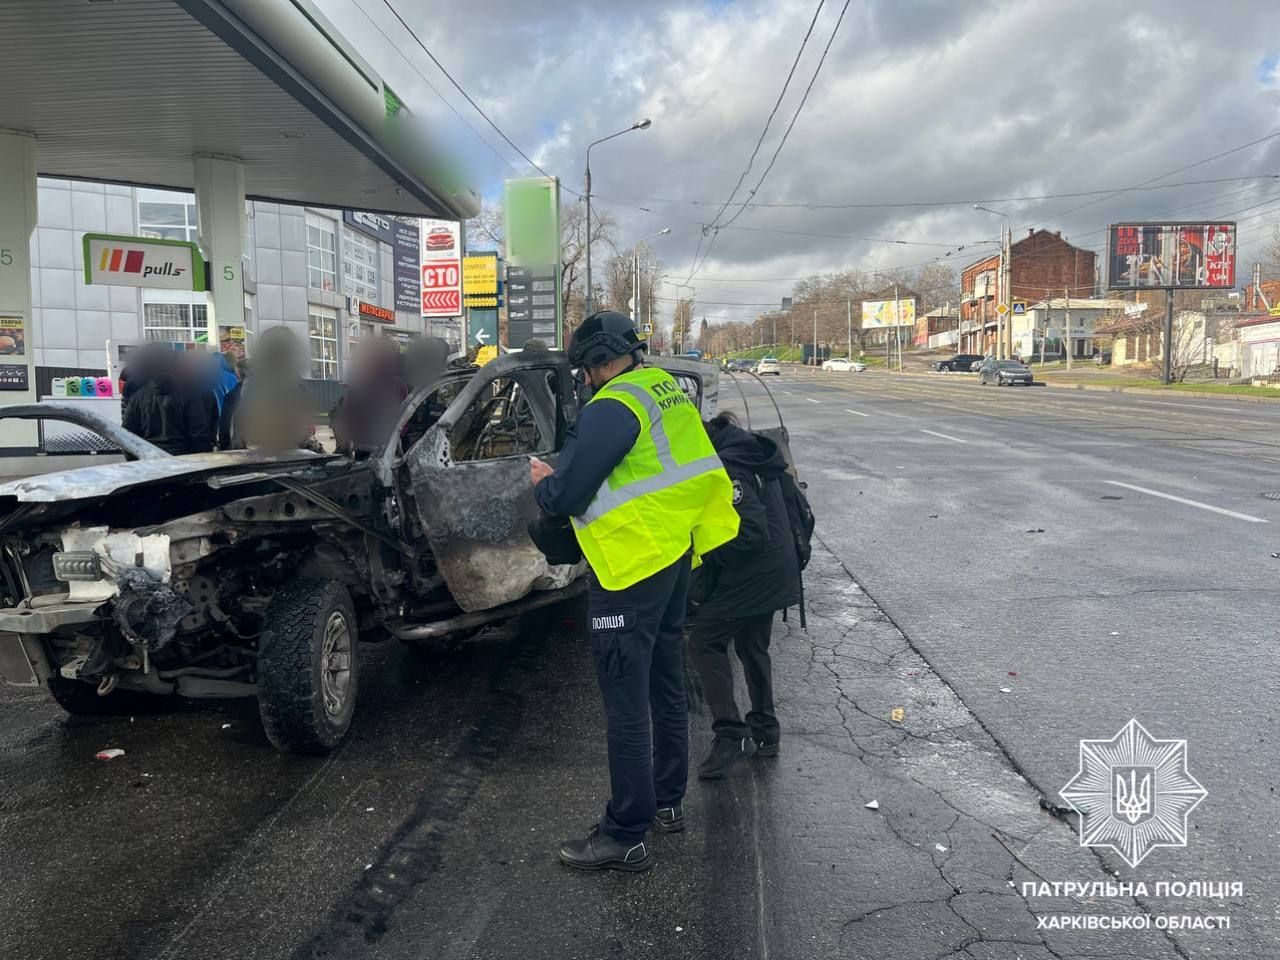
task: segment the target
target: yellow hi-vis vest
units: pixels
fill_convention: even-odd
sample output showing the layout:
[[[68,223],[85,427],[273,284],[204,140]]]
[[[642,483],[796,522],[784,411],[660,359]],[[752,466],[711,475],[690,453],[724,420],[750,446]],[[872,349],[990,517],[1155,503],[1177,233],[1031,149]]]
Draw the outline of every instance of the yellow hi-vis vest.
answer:
[[[584,515],[572,518],[576,537],[602,588],[620,591],[670,566],[692,548],[695,559],[738,536],[739,518],[733,504],[733,486],[704,430],[698,410],[671,375],[658,368],[640,368],[614,377],[589,402],[613,401],[622,403],[639,419],[640,433],[633,447],[601,486]]]

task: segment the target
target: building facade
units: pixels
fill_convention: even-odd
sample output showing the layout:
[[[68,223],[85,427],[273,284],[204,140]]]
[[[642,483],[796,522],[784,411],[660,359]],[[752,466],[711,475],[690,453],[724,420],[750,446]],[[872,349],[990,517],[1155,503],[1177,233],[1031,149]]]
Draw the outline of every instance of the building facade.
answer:
[[[417,249],[417,221],[326,209],[301,207],[247,200],[244,275],[245,326],[218,328],[221,348],[243,352],[266,327],[288,325],[308,347],[310,379],[333,380],[344,378],[354,342],[381,335],[404,342],[427,333],[460,343],[459,321],[425,322],[420,310],[420,259]],[[86,232],[197,241],[196,204],[192,194],[102,183],[41,178],[39,182],[39,220],[31,241],[34,358],[36,366],[104,372],[109,368],[108,343],[130,345],[147,341],[206,342],[209,296],[204,292],[93,285],[84,283],[83,238]],[[409,233],[415,249],[409,255]]]
[[[1002,291],[1002,256],[998,252],[964,268],[961,275],[961,350],[977,353],[994,353],[998,321],[997,306],[1002,299],[1011,304],[1015,301],[1022,301],[1029,305],[1055,296],[1082,300],[1094,298],[1097,286],[1097,256],[1094,251],[1073,246],[1057,232],[1030,230],[1028,235],[1010,246],[1009,273],[1009,292]]]

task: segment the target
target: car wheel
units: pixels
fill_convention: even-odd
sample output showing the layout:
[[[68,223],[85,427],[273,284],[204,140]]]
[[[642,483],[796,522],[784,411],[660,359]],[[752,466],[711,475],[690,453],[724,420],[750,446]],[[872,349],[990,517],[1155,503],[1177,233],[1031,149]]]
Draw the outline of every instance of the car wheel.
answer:
[[[346,588],[337,582],[313,578],[298,578],[277,591],[264,614],[259,646],[258,673],[259,712],[269,741],[279,749],[298,753],[323,754],[335,747],[350,727],[356,698],[358,673],[358,629],[352,602]]]
[[[161,695],[126,689],[115,689],[101,697],[97,691],[97,684],[87,681],[67,678],[55,673],[47,682],[48,688],[54,700],[69,714],[74,716],[95,717],[152,714],[173,706],[173,698]]]

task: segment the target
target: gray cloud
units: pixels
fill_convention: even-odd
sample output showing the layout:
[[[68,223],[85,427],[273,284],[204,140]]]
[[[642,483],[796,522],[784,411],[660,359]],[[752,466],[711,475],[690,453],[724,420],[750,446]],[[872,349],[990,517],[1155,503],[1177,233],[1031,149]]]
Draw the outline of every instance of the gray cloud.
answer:
[[[1120,4],[1107,0],[987,2],[885,0],[853,3],[812,95],[759,199],[780,202],[897,202],[1068,192],[1136,184],[1280,129],[1280,77],[1269,79],[1259,65],[1280,50],[1280,6],[1244,0]],[[648,213],[606,197],[722,200],[739,176],[812,14],[813,0],[741,0],[727,4],[670,0],[452,4],[392,0],[402,15],[511,138],[572,189],[580,189],[585,145],[645,115],[655,123],[593,152],[595,190],[619,221],[619,238],[626,242],[668,224],[674,231],[654,248],[672,270],[687,273],[699,236],[716,207],[636,200]],[[739,283],[694,282],[701,300],[773,301],[791,285],[742,282],[757,277],[786,277],[853,266],[870,269],[925,262],[945,249],[793,235],[802,233],[972,244],[947,259],[960,265],[974,259],[999,230],[996,217],[957,207],[844,210],[750,210],[719,236],[701,275]],[[418,112],[439,114],[441,129],[474,171],[477,188],[493,196],[512,171],[449,114],[409,64],[414,65],[521,174],[532,172],[453,91],[379,0],[319,0],[323,9]],[[1107,221],[1157,216],[1180,206],[1184,216],[1220,216],[1273,197],[1278,201],[1240,214],[1242,239],[1257,240],[1280,218],[1280,181],[1128,193],[1068,214],[1088,199],[1005,204],[1016,229],[1039,220],[1083,245],[1099,245]],[[1172,181],[1280,172],[1280,139],[1173,176]],[[841,3],[829,1],[755,169],[762,169],[813,70]],[[708,316],[743,314],[749,308],[727,308]]]

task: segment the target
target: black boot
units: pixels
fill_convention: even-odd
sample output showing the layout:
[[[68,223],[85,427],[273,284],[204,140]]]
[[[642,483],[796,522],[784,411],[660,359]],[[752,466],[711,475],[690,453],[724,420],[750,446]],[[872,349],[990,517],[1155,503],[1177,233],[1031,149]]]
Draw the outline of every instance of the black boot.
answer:
[[[770,739],[758,737],[753,737],[755,743],[757,748],[756,755],[760,757],[776,757],[779,753],[779,742],[775,735],[775,739]]]
[[[566,841],[560,848],[559,855],[561,862],[576,869],[592,871],[610,869],[633,872],[640,872],[651,868],[655,859],[644,841],[633,844],[622,843],[602,833],[597,825],[581,840]]]
[[[715,779],[723,777],[737,760],[748,758],[756,752],[756,744],[750,737],[740,738],[726,738],[717,736],[707,757],[699,767],[698,776],[703,779]]]
[[[678,803],[672,806],[659,807],[654,818],[653,827],[660,832],[669,833],[682,832],[684,828],[684,817],[682,804]]]

